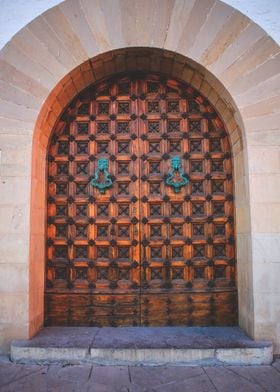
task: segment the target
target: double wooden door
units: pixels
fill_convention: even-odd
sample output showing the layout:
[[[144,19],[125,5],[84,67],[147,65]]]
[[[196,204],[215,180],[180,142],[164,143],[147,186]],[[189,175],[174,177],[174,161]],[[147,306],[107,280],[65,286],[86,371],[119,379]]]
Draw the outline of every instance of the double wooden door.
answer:
[[[70,104],[56,125],[50,143],[48,159],[48,204],[45,315],[45,325],[137,326],[142,325],[234,325],[237,320],[237,295],[235,283],[235,268],[232,167],[229,140],[222,121],[208,101],[190,86],[155,75],[133,75],[109,80],[87,89]],[[93,184],[106,182],[106,169],[98,171],[100,163],[108,164],[107,188],[101,189]],[[171,173],[174,156],[182,166],[182,174],[177,170]],[[185,184],[176,189],[173,185],[183,179]],[[168,185],[167,177],[173,180]]]

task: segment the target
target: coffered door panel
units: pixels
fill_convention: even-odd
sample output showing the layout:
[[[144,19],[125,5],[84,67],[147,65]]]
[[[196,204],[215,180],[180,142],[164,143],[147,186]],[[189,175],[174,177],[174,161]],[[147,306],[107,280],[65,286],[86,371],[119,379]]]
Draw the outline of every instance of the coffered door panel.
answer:
[[[139,228],[140,210],[138,123],[136,120],[137,102],[130,98],[136,91],[137,83],[124,78],[116,82],[104,83],[81,94],[69,107],[63,115],[54,132],[49,151],[48,221],[46,303],[46,325],[79,325],[108,326],[140,325],[140,232]],[[103,190],[100,185],[106,182],[105,171],[97,171],[104,159],[111,185]],[[96,174],[96,187],[92,182]]]
[[[164,80],[154,76],[148,77],[139,83],[139,94],[142,98],[139,102],[139,145],[142,152],[140,166],[141,192],[141,277],[141,325],[234,325],[237,320],[237,303],[235,283],[232,170],[228,138],[222,123],[209,103],[192,88],[170,80]],[[183,176],[188,180],[186,185],[178,188],[167,185],[167,179],[171,172],[173,158],[181,163]],[[171,183],[179,183],[183,179],[176,169]]]

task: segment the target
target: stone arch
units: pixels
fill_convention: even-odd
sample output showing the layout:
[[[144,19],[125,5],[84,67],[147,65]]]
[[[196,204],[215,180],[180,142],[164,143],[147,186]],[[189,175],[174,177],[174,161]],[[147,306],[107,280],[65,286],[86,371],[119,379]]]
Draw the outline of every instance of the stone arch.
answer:
[[[41,256],[38,246],[33,248],[32,243],[40,244],[44,234],[43,220],[44,216],[44,160],[38,158],[48,142],[48,137],[53,123],[67,102],[90,82],[123,68],[156,67],[160,60],[156,55],[148,66],[146,56],[127,56],[122,52],[112,61],[112,52],[121,48],[160,48],[164,59],[161,66],[167,67],[171,74],[180,75],[204,93],[226,121],[236,155],[240,154],[240,160],[235,160],[236,187],[240,186],[240,203],[237,207],[239,273],[244,278],[238,289],[245,293],[241,300],[245,310],[240,313],[240,324],[253,336],[273,339],[279,345],[276,296],[279,250],[277,244],[280,228],[273,216],[279,216],[279,165],[277,159],[279,140],[279,46],[259,27],[239,12],[221,2],[212,0],[185,2],[166,1],[140,2],[134,1],[104,2],[84,0],[80,2],[68,0],[41,15],[20,31],[1,51],[2,84],[1,95],[1,117],[0,128],[2,144],[2,207],[6,212],[12,229],[2,237],[3,259],[1,265],[3,281],[13,280],[9,285],[3,283],[5,298],[2,339],[5,343],[12,337],[29,336],[35,333],[42,324],[42,300],[43,280],[41,263],[36,262]],[[267,263],[266,274],[272,288],[264,290],[260,283],[264,268],[262,263]],[[13,300],[18,315],[16,323],[9,307]],[[29,217],[30,209],[26,207],[31,194],[31,221]],[[260,164],[259,154],[265,155],[265,162]],[[32,146],[36,154],[31,165]],[[269,202],[271,207],[264,217]],[[18,225],[13,224],[15,219],[19,221]],[[32,192],[29,186],[32,178]],[[37,211],[34,220],[33,211]],[[270,253],[266,250],[269,245]]]

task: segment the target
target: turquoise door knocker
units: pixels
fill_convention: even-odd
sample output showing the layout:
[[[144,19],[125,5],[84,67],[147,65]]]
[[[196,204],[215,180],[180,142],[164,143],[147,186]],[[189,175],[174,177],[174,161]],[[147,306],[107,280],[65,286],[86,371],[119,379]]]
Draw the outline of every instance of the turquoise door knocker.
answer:
[[[175,193],[179,193],[182,187],[188,184],[189,182],[188,178],[186,176],[183,171],[182,166],[182,161],[180,157],[179,156],[175,156],[171,158],[171,167],[170,172],[169,172],[165,181],[166,185],[171,186],[173,189]]]
[[[113,183],[108,171],[109,166],[108,159],[106,158],[100,158],[97,163],[97,168],[91,181],[91,185],[94,187],[98,188],[101,194],[105,194],[106,189],[112,187]]]

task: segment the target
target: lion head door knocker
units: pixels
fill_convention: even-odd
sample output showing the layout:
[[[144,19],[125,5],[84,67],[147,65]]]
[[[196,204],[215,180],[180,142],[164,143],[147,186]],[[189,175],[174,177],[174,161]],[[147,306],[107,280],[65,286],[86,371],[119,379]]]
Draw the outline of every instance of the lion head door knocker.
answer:
[[[91,181],[91,185],[94,187],[98,188],[101,194],[105,194],[106,189],[112,187],[113,183],[108,171],[109,165],[108,159],[106,158],[100,158],[97,162],[97,168],[95,172]]]
[[[165,181],[166,185],[171,186],[173,189],[175,193],[179,193],[182,187],[188,184],[189,182],[188,178],[187,178],[186,174],[184,174],[182,167],[182,161],[180,157],[179,156],[175,156],[171,158],[171,168],[169,173],[168,173]]]

